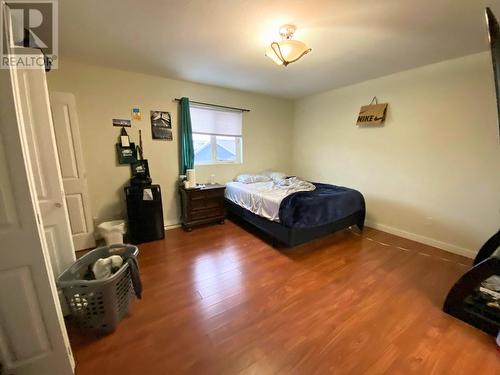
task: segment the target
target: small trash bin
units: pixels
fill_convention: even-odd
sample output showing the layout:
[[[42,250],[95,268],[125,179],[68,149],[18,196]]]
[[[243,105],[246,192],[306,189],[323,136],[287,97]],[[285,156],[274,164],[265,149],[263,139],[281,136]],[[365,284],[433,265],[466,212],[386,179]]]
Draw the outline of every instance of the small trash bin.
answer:
[[[98,229],[100,234],[105,240],[107,246],[114,244],[123,244],[123,236],[125,232],[125,224],[124,220],[116,220],[112,221],[104,222],[98,225]]]
[[[80,258],[57,278],[57,286],[62,290],[74,320],[84,332],[104,334],[114,331],[120,321],[128,312],[130,302],[134,295],[130,267],[126,260],[131,257],[137,257],[139,252],[137,247],[132,245],[113,245],[95,249]],[[105,258],[113,255],[120,255],[124,260],[122,267],[110,277],[102,280],[85,280],[84,275],[93,264],[100,258]]]

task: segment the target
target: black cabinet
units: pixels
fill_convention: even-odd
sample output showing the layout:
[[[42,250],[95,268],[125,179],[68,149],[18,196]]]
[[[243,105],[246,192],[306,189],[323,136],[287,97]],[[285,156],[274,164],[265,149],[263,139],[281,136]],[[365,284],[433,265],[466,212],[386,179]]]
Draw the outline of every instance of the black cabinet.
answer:
[[[159,185],[151,185],[147,186],[129,186],[124,189],[126,197],[128,221],[128,227],[129,241],[134,244],[163,239],[164,237],[164,227],[162,205],[161,190]]]

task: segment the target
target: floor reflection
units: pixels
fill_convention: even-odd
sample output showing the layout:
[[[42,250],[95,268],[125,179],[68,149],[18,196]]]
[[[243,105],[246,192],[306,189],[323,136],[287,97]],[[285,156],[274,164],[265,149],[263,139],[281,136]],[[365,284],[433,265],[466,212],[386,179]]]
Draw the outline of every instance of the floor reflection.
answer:
[[[194,260],[193,276],[194,286],[200,298],[199,303],[200,308],[199,311],[203,318],[208,318],[222,312],[230,307],[229,300],[244,298],[245,291],[240,260],[236,249],[232,248],[228,248],[223,251],[211,254],[205,254],[198,257]]]

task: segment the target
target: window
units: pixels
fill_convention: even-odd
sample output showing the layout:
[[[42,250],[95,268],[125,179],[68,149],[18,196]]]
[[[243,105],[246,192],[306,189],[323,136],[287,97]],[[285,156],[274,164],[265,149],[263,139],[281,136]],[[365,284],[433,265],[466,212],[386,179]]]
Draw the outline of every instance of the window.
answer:
[[[192,104],[190,109],[193,138],[193,145],[196,165],[205,164],[236,163],[242,163],[242,112]]]

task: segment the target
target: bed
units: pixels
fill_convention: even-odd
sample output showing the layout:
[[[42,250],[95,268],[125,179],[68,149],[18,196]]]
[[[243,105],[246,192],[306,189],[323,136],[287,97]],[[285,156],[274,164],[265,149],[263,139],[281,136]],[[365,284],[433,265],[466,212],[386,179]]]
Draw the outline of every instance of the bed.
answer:
[[[291,247],[301,244],[348,227],[356,225],[362,231],[365,218],[365,203],[363,195],[358,191],[345,187],[319,183],[311,183],[313,191],[304,191],[286,186],[280,186],[279,182],[271,180],[251,183],[233,182],[226,183],[225,200],[226,209],[229,215],[248,223],[269,235],[273,240]]]

